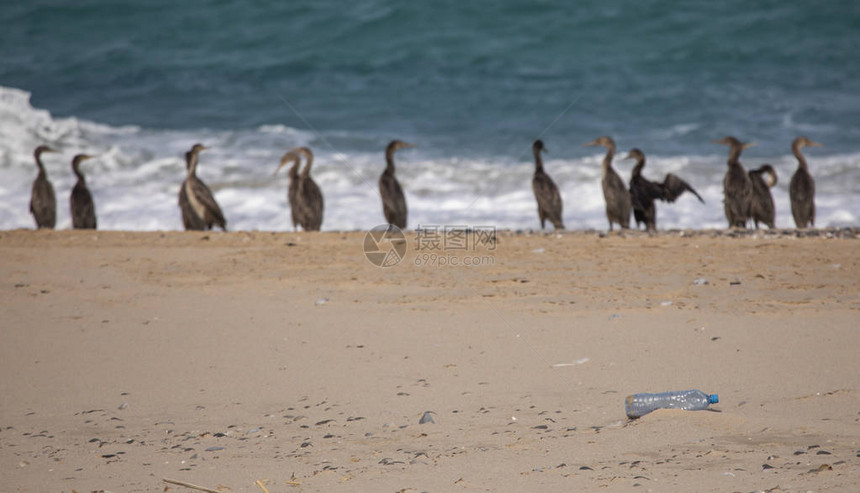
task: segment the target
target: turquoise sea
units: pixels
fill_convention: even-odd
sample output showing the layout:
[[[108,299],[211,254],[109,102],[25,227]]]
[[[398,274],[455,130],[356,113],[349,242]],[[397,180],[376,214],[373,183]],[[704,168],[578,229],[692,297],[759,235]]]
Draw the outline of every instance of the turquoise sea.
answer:
[[[547,168],[562,190],[568,228],[606,228],[599,182],[599,151],[581,145],[601,135],[613,136],[621,152],[638,146],[650,157],[646,175],[656,180],[669,171],[684,177],[706,198],[705,206],[686,196],[673,206],[658,206],[659,227],[724,227],[721,184],[727,150],[708,141],[728,135],[760,144],[743,154],[747,168],[770,162],[781,178],[774,192],[778,227],[792,227],[786,187],[797,164],[789,150],[791,139],[803,134],[826,145],[806,152],[818,185],[819,226],[859,224],[860,216],[860,3],[853,1],[807,2],[562,2],[227,1],[143,2],[33,0],[0,6],[0,173],[0,229],[33,226],[27,208],[34,171],[31,149],[44,142],[64,152],[45,159],[60,202],[58,227],[70,226],[65,198],[74,183],[68,164],[73,154],[84,151],[101,154],[85,167],[103,229],[181,229],[175,198],[184,173],[183,152],[199,141],[213,148],[201,156],[200,176],[213,188],[232,229],[290,230],[285,176],[271,176],[283,151],[295,145],[310,145],[318,155],[314,172],[327,200],[324,229],[365,229],[383,221],[375,184],[384,164],[382,148],[393,137],[415,143],[419,148],[398,154],[398,171],[410,205],[410,224],[490,224],[505,228],[537,228],[538,224],[530,183],[532,141],[540,136],[549,150]],[[615,166],[626,179],[633,163],[618,159]]]

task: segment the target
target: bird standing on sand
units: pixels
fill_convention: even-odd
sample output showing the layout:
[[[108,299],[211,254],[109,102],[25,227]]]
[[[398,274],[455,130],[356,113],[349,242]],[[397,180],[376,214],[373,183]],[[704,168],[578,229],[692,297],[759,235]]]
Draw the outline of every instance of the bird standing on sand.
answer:
[[[56,199],[53,187],[47,176],[44,166],[41,160],[41,154],[47,152],[57,152],[47,146],[42,145],[37,147],[34,152],[35,161],[39,171],[37,177],[34,181],[32,187],[30,206],[30,211],[36,222],[37,228],[54,228],[56,221]]]
[[[770,189],[777,184],[777,175],[773,167],[769,164],[764,164],[757,169],[748,171],[748,173],[752,186],[752,196],[750,208],[750,216],[753,220],[757,230],[759,227],[759,222],[763,222],[771,229],[775,228],[775,208],[773,199]],[[765,174],[769,175],[767,181],[761,176]]]
[[[305,157],[306,162],[304,167],[299,174],[298,181],[297,197],[300,204],[300,224],[305,231],[319,231],[323,220],[324,204],[323,196],[319,187],[310,175],[311,168],[313,164],[313,154],[310,148],[306,147],[301,147],[295,150]]]
[[[613,230],[613,223],[617,223],[623,229],[628,229],[631,209],[631,197],[622,179],[612,167],[612,162],[616,149],[613,139],[607,136],[603,136],[583,146],[602,146],[608,149],[602,163],[602,186],[606,207],[606,213],[609,224],[609,232]]]
[[[288,200],[291,210],[291,217],[294,230],[302,223],[300,205],[298,196],[299,184],[299,173],[298,169],[301,162],[301,156],[296,149],[291,149],[282,156],[279,167],[276,169],[275,174],[288,163],[292,161],[292,165],[288,171],[288,177],[289,181],[287,195]]]
[[[183,214],[183,220],[186,230],[210,230],[216,225],[226,232],[226,221],[221,210],[208,186],[196,176],[199,152],[208,148],[200,144],[195,144],[186,156],[187,162],[187,174],[179,195],[179,204]]]
[[[752,183],[747,173],[739,161],[740,154],[745,148],[754,147],[755,143],[743,143],[733,136],[727,136],[722,139],[712,141],[712,143],[729,146],[729,156],[727,161],[728,169],[723,181],[724,189],[724,211],[730,227],[741,228],[746,228],[747,222],[750,217],[750,212],[752,196]]]
[[[814,201],[815,189],[815,182],[808,169],[807,161],[801,151],[802,147],[813,146],[824,146],[801,135],[792,142],[792,151],[798,160],[798,167],[790,181],[789,192],[792,214],[797,228],[806,228],[814,225],[815,219],[815,205]]]
[[[187,178],[181,185],[178,198],[178,203],[181,211],[183,223],[185,230],[205,230],[205,224],[201,218],[196,213],[189,202],[186,188]],[[191,168],[193,163],[196,163],[197,157],[197,153],[191,150],[185,153],[186,165],[186,175]]]
[[[536,140],[533,144],[533,151],[535,162],[535,170],[532,181],[532,187],[538,206],[538,213],[541,225],[541,229],[544,229],[546,220],[549,220],[553,225],[555,229],[564,229],[562,217],[563,203],[558,188],[550,176],[544,171],[541,152],[547,152],[542,140]]]
[[[387,145],[385,154],[387,165],[379,180],[379,188],[382,201],[384,217],[389,224],[401,229],[405,229],[407,225],[407,207],[403,191],[395,175],[394,153],[400,149],[416,147],[415,145],[398,140],[393,140]]]
[[[633,169],[631,179],[629,183],[630,189],[631,202],[637,227],[644,222],[647,231],[656,232],[656,209],[654,201],[658,199],[667,202],[672,203],[686,191],[694,194],[704,204],[702,197],[686,182],[672,173],[667,174],[662,183],[650,181],[641,175],[642,171],[645,165],[646,158],[643,152],[637,148],[630,150],[626,159],[636,159],[636,164]]]
[[[79,167],[82,162],[96,156],[81,154],[77,154],[72,161],[72,169],[77,178],[77,181],[70,195],[70,207],[73,229],[97,229],[96,213],[92,196],[86,184],[85,178]]]

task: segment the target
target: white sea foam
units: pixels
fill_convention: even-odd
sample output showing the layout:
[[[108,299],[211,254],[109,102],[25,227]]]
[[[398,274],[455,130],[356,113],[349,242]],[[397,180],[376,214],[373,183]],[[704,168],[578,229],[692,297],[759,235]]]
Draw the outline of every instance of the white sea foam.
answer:
[[[323,230],[363,230],[384,222],[376,183],[384,165],[383,152],[328,147],[327,142],[359,142],[357,149],[374,148],[379,138],[332,132],[320,137],[311,132],[274,124],[250,130],[160,130],[130,126],[116,127],[70,118],[54,118],[46,111],[31,107],[26,91],[0,87],[0,165],[4,178],[0,183],[0,229],[31,228],[34,224],[29,212],[30,187],[36,173],[31,150],[44,143],[62,152],[42,156],[58,196],[58,229],[70,228],[68,197],[75,180],[69,165],[72,156],[80,151],[100,155],[82,165],[96,204],[100,228],[126,230],[176,230],[182,227],[176,199],[184,174],[184,152],[198,141],[212,148],[201,154],[199,176],[210,185],[224,211],[231,230],[292,230],[286,200],[286,172],[272,176],[286,148],[310,144],[316,152],[313,174],[324,193],[326,206]],[[518,229],[539,228],[531,182],[533,164],[529,158],[513,159],[439,157],[422,149],[398,152],[398,176],[406,192],[411,225],[468,225]],[[672,171],[690,182],[707,202],[703,205],[690,195],[683,195],[676,204],[658,204],[659,228],[723,228],[722,189],[725,155],[716,154],[701,156],[649,156],[645,175],[655,180]],[[860,154],[822,156],[818,150],[807,153],[817,185],[818,226],[844,226],[860,224]],[[564,221],[569,229],[607,228],[600,182],[600,152],[595,150],[585,157],[547,160],[544,166],[559,186],[565,203]],[[777,209],[777,227],[792,227],[787,188],[797,163],[791,155],[746,160],[747,167],[770,161],[779,172],[779,183],[773,191]],[[614,167],[627,178],[633,162],[618,159]],[[672,132],[683,133],[693,128],[682,124]]]

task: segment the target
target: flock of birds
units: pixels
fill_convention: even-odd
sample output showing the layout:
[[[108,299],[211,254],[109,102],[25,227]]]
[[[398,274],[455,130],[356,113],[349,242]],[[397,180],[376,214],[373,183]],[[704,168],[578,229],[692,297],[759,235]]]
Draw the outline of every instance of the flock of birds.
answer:
[[[602,187],[610,233],[614,224],[629,229],[631,209],[638,229],[643,223],[647,232],[657,231],[655,201],[673,202],[685,192],[690,192],[704,204],[703,199],[686,181],[669,172],[662,182],[651,181],[641,175],[646,161],[644,153],[634,147],[625,158],[636,160],[628,187],[611,165],[617,149],[612,138],[604,136],[584,145],[605,147],[607,151],[602,163]],[[775,208],[770,190],[777,182],[777,175],[772,165],[766,164],[747,172],[739,161],[742,151],[755,143],[743,143],[734,137],[729,136],[712,142],[729,146],[728,169],[724,179],[724,209],[729,228],[746,228],[751,220],[757,229],[762,222],[770,228],[775,228]],[[324,199],[320,188],[310,175],[313,162],[313,153],[309,147],[296,147],[284,153],[276,172],[289,164],[287,193],[293,228],[319,232],[323,221]],[[208,148],[196,143],[186,154],[186,176],[179,190],[178,201],[185,230],[210,230],[215,227],[227,230],[225,216],[209,188],[196,174],[200,152]],[[814,195],[815,185],[802,151],[802,147],[822,145],[805,137],[797,137],[792,144],[792,151],[798,161],[798,167],[791,179],[789,190],[792,214],[798,228],[814,227],[815,213]],[[400,229],[406,229],[408,211],[403,190],[395,175],[394,152],[415,145],[394,139],[385,149],[386,167],[379,179],[379,188],[385,220]],[[562,217],[563,201],[557,185],[544,170],[541,153],[547,151],[542,140],[533,143],[535,170],[532,181],[541,228],[549,221],[555,229],[564,229]],[[38,228],[54,228],[56,221],[56,196],[41,159],[42,153],[57,152],[45,145],[35,148],[34,155],[39,172],[32,186],[30,209]],[[79,154],[72,159],[72,169],[78,180],[69,198],[73,229],[97,229],[94,201],[79,166],[82,162],[96,156]],[[302,157],[306,162],[301,170]]]
[[[607,151],[602,163],[602,187],[610,233],[616,223],[623,229],[629,229],[631,208],[638,228],[643,223],[648,232],[656,232],[656,200],[672,203],[685,192],[693,193],[703,204],[703,199],[687,182],[673,174],[667,174],[662,182],[653,182],[642,176],[645,160],[645,154],[637,148],[631,149],[626,158],[636,160],[628,187],[611,165],[617,149],[612,138],[604,136],[584,145],[605,147]],[[770,189],[777,184],[777,174],[772,165],[766,164],[747,172],[739,161],[742,149],[752,147],[756,143],[743,143],[734,137],[728,136],[711,143],[729,146],[728,169],[723,181],[725,214],[730,228],[746,228],[751,220],[757,230],[761,222],[775,229],[775,207]],[[794,140],[791,149],[798,161],[798,167],[791,179],[789,189],[792,214],[797,228],[815,226],[815,183],[808,169],[808,164],[801,150],[808,146],[823,146],[802,135]],[[557,186],[544,170],[541,154],[546,149],[540,139],[532,144],[536,167],[532,183],[538,206],[538,215],[543,229],[547,220],[557,229],[564,229],[562,218],[563,202]]]

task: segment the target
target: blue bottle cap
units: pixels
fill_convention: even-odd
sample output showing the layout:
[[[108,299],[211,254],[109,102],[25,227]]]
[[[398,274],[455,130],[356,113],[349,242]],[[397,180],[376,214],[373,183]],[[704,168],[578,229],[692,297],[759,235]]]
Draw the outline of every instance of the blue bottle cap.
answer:
[[[709,402],[710,404],[714,404],[719,403],[719,399],[718,394],[710,394],[709,397]]]

